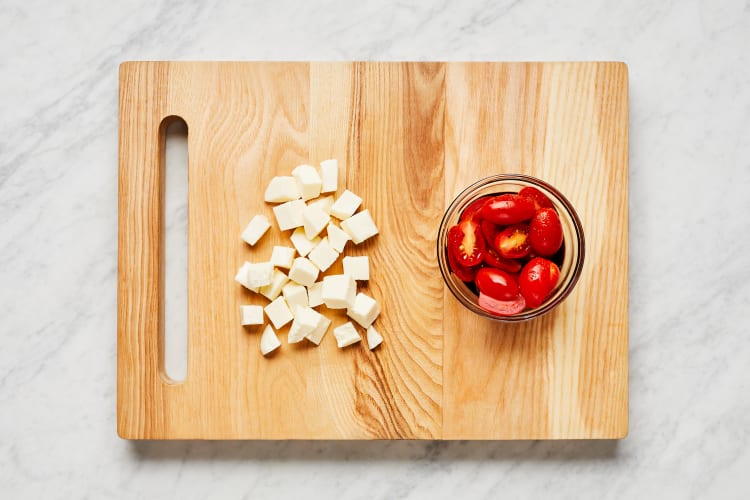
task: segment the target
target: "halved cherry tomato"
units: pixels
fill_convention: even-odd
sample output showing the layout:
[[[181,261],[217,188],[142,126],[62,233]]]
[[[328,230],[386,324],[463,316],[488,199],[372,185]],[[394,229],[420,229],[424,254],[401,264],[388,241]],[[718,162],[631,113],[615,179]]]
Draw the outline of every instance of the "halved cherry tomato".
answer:
[[[488,245],[485,252],[483,261],[486,265],[512,273],[518,273],[521,269],[522,266],[520,262],[500,256],[498,252],[489,246]]]
[[[486,247],[485,241],[480,232],[479,225],[475,222],[471,220],[467,220],[460,223],[456,226],[451,227],[448,233],[448,244],[460,264],[465,267],[469,267],[477,265],[482,262],[483,255]]]
[[[479,269],[479,266],[471,267],[462,266],[451,249],[451,246],[448,246],[448,259],[451,270],[459,280],[466,282],[473,282]]]
[[[483,309],[493,314],[500,316],[511,316],[522,312],[526,307],[526,302],[523,295],[519,294],[513,299],[509,301],[503,301],[492,298],[483,293],[480,292],[478,299],[478,305]]]
[[[560,271],[556,264],[542,257],[536,257],[528,262],[520,273],[519,282],[520,291],[526,301],[527,306],[531,308],[537,307],[543,303],[556,286],[559,279]]]
[[[474,220],[477,222],[481,222],[481,217],[480,212],[486,202],[487,202],[489,198],[488,196],[484,196],[474,201],[462,212],[460,220],[462,221],[467,220]]]
[[[497,300],[513,300],[519,293],[519,288],[516,279],[510,274],[502,270],[491,268],[481,268],[477,273],[475,279],[475,283],[480,292],[488,296]]]
[[[506,225],[515,224],[532,218],[536,210],[535,204],[531,199],[514,194],[503,194],[488,200],[481,210],[481,214],[483,218],[497,224]]]
[[[494,242],[493,246],[497,249],[501,256],[510,259],[517,259],[526,257],[530,251],[530,246],[528,242],[529,228],[528,224],[518,224],[508,227],[498,234]]]
[[[519,196],[531,199],[535,204],[536,210],[543,208],[553,208],[553,204],[546,195],[544,195],[541,191],[534,187],[529,186],[521,189],[518,194]]]
[[[556,211],[551,208],[544,208],[536,212],[530,223],[528,241],[535,253],[541,256],[550,256],[556,253],[561,247],[563,240],[563,233],[561,223]]]

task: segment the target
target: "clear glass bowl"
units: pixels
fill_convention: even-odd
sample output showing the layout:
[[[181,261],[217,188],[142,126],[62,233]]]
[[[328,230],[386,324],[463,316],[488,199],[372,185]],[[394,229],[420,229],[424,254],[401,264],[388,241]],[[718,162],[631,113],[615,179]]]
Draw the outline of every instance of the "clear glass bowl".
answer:
[[[579,279],[583,265],[585,253],[584,235],[580,220],[571,203],[556,189],[542,180],[522,174],[499,174],[482,179],[471,185],[458,195],[446,210],[440,225],[437,242],[437,252],[439,265],[442,276],[451,293],[468,309],[481,316],[502,322],[517,322],[529,320],[540,316],[550,311],[560,304],[571,292]],[[550,199],[559,215],[563,230],[564,244],[564,254],[560,272],[560,278],[557,285],[545,302],[535,308],[528,309],[516,315],[510,316],[497,316],[483,309],[478,305],[478,296],[451,272],[447,257],[447,235],[449,228],[458,223],[462,213],[472,202],[481,197],[503,193],[516,193],[526,186],[532,186],[538,189]]]

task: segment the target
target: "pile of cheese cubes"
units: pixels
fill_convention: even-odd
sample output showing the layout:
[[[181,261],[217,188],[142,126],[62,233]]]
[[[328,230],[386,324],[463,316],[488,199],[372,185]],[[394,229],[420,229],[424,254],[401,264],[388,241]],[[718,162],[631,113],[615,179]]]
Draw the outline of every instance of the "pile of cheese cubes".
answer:
[[[324,276],[319,282],[320,273],[327,271],[343,252],[348,241],[359,244],[379,233],[368,209],[357,212],[363,200],[347,189],[334,200],[338,185],[338,160],[332,159],[321,162],[320,169],[305,164],[297,166],[290,176],[273,177],[265,192],[264,201],[274,204],[273,211],[278,227],[283,231],[291,230],[290,240],[293,247],[275,245],[269,262],[244,262],[234,279],[247,289],[262,295],[271,302],[265,306],[241,305],[242,325],[264,325],[264,315],[271,321],[263,331],[260,346],[263,355],[270,353],[281,345],[275,331],[291,322],[288,335],[288,343],[296,343],[305,339],[318,346],[332,321],[314,309],[323,304],[329,309],[346,309],[347,316],[366,330],[368,346],[372,350],[382,342],[382,338],[372,325],[380,313],[380,306],[376,300],[363,293],[357,293],[357,280],[369,280],[369,259],[365,256],[348,256],[343,259],[344,274]],[[265,215],[256,215],[241,234],[242,239],[253,247],[272,226]],[[332,329],[339,348],[349,346],[362,340],[354,324],[350,321]],[[332,217],[341,221],[338,227]]]

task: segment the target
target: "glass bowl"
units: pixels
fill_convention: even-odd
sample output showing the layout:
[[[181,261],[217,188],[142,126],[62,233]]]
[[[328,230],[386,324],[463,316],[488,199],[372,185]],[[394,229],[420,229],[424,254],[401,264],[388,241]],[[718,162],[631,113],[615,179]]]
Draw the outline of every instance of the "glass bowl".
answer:
[[[462,305],[476,314],[497,321],[510,323],[530,320],[549,312],[557,306],[571,293],[581,274],[585,253],[584,235],[580,220],[573,206],[562,194],[549,184],[537,178],[520,174],[499,174],[482,179],[469,186],[456,197],[445,212],[440,225],[437,242],[437,253],[440,270],[446,285],[451,292]],[[447,251],[448,229],[459,222],[462,212],[474,201],[480,197],[505,193],[516,193],[526,186],[535,187],[549,198],[559,215],[563,231],[564,251],[558,283],[547,299],[539,307],[527,309],[520,313],[512,316],[499,316],[482,309],[478,304],[478,295],[452,273],[448,262]]]

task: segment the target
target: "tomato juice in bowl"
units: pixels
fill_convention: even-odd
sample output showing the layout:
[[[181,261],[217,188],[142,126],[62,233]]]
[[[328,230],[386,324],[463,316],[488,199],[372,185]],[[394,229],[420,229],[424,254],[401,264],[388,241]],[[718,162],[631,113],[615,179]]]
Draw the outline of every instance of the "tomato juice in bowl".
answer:
[[[497,321],[514,322],[529,320],[547,313],[562,302],[573,289],[581,273],[585,255],[584,236],[580,220],[570,202],[552,186],[534,177],[518,174],[500,174],[477,181],[460,193],[447,209],[440,224],[437,245],[438,262],[445,283],[457,300],[474,313]]]

